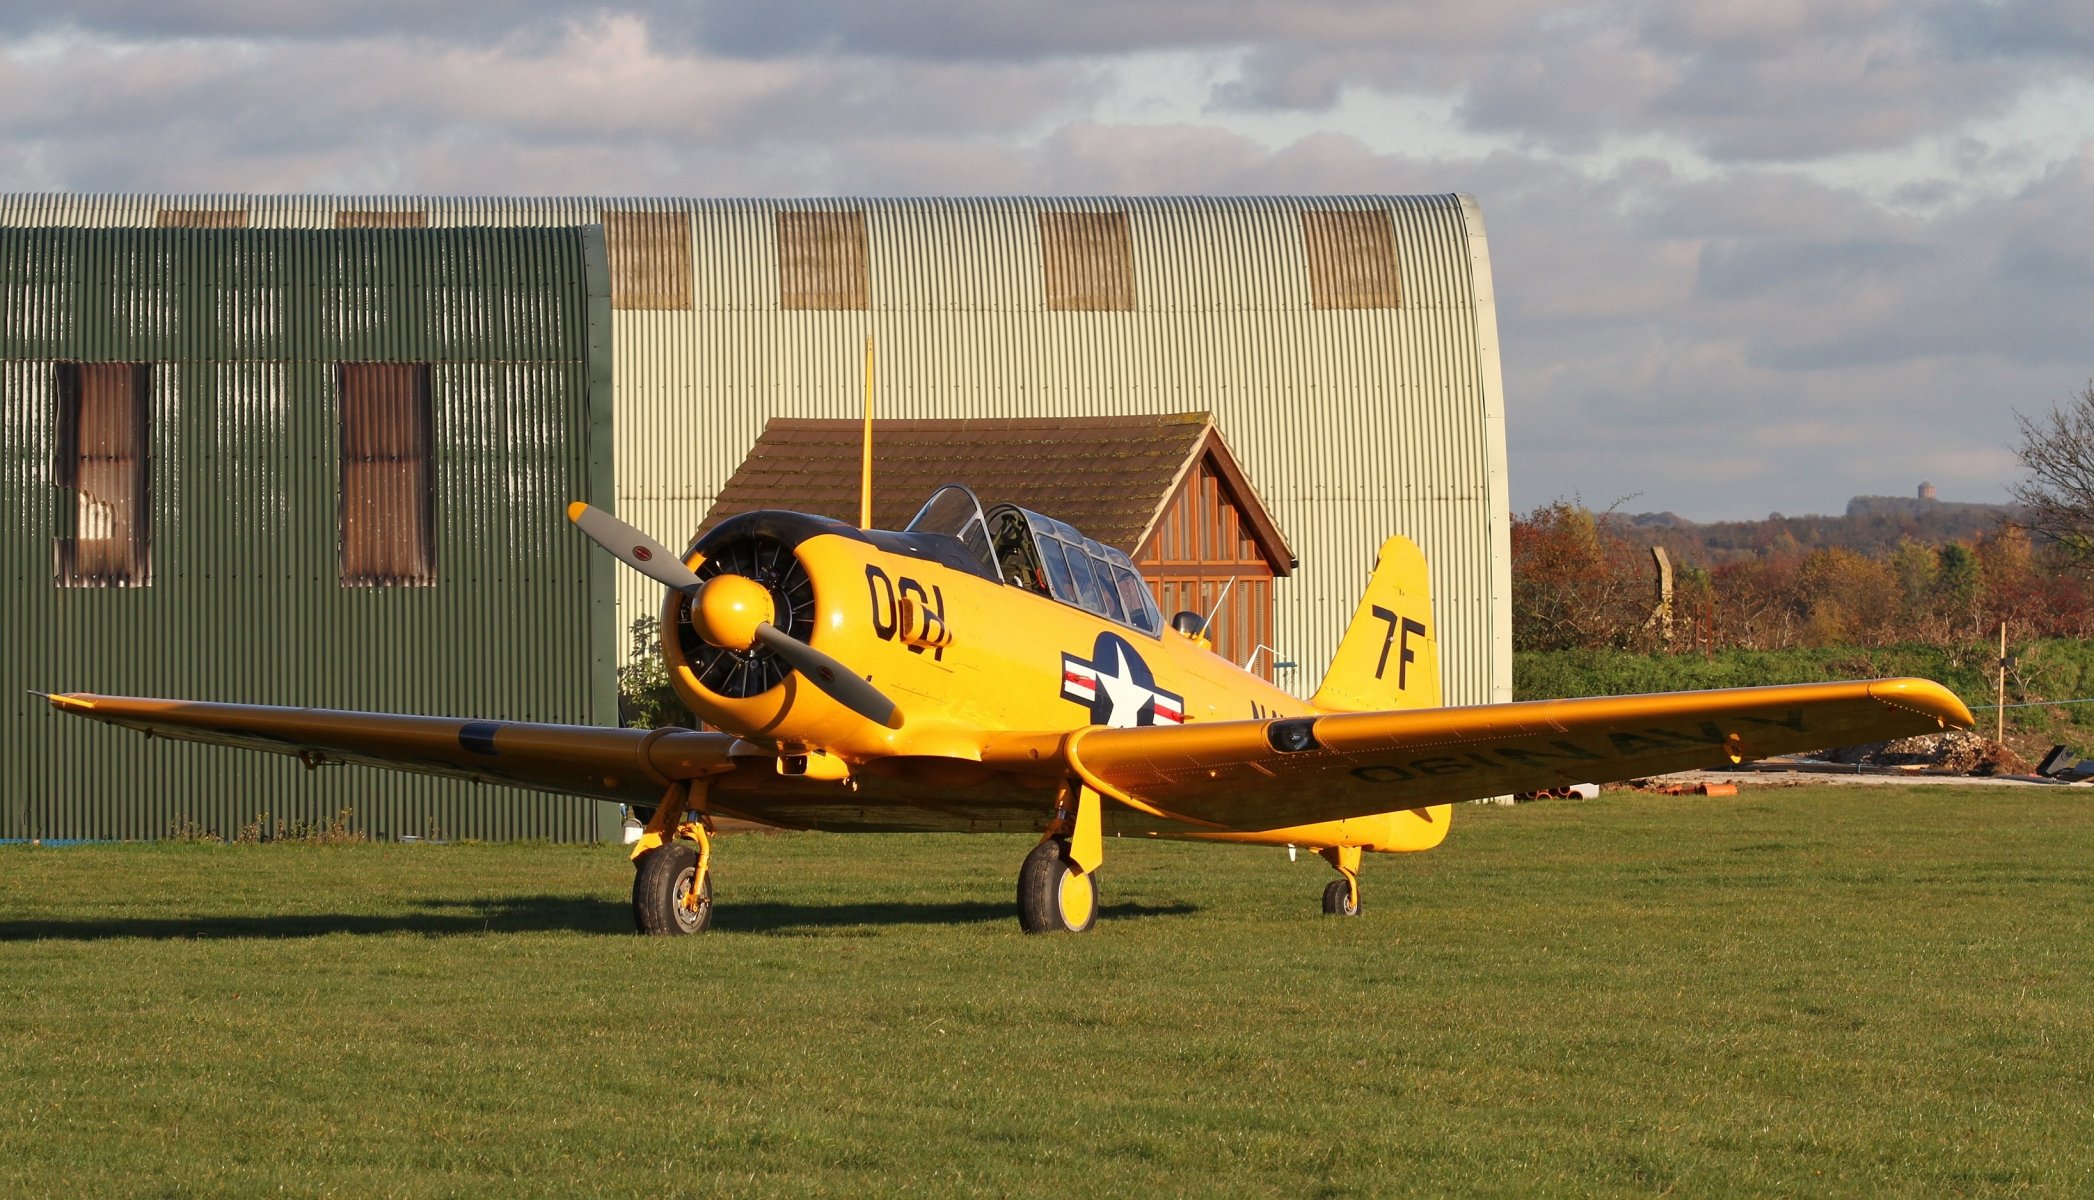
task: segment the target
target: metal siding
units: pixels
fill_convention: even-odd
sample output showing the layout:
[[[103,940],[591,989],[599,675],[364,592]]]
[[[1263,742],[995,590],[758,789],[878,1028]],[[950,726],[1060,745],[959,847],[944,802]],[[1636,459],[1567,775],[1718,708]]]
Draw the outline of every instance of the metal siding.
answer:
[[[144,738],[53,714],[28,688],[593,723],[616,720],[600,643],[610,570],[560,519],[568,498],[605,495],[603,421],[589,411],[588,330],[605,304],[601,238],[580,230],[258,231],[0,228],[0,380],[7,388],[6,489],[17,517],[5,536],[9,602],[0,678],[6,689],[7,774],[0,837],[153,838],[186,821],[227,835],[258,815],[317,823],[348,807],[357,826],[380,836],[441,832],[450,837],[596,839],[605,827],[599,803],[344,767],[309,773],[290,759]],[[50,574],[55,492],[48,481],[55,360],[152,362],[154,581],[149,588],[54,588]],[[337,361],[431,361],[435,447],[436,587],[347,589],[339,585]]]
[[[1275,583],[1275,645],[1301,666],[1281,683],[1305,695],[1320,681],[1383,537],[1400,532],[1420,543],[1432,564],[1445,694],[1451,704],[1508,699],[1510,672],[1509,563],[1502,390],[1487,249],[1474,200],[1445,195],[1340,197],[687,200],[344,197],[14,197],[0,201],[6,223],[149,224],[160,207],[246,207],[255,226],[331,226],[337,209],[426,208],[431,226],[593,224],[604,209],[684,213],[693,224],[693,310],[618,312],[612,316],[619,514],[672,539],[693,529],[770,416],[847,416],[857,412],[864,335],[876,335],[881,413],[896,417],[1046,416],[1211,410],[1302,561],[1296,574]],[[866,211],[872,310],[787,313],[779,308],[776,214],[847,208]],[[1041,211],[1127,211],[1134,246],[1134,312],[1048,312],[1038,231]],[[1312,310],[1301,213],[1321,209],[1385,211],[1394,225],[1401,298],[1398,309]],[[626,572],[618,582],[619,628],[659,606],[656,589]]]

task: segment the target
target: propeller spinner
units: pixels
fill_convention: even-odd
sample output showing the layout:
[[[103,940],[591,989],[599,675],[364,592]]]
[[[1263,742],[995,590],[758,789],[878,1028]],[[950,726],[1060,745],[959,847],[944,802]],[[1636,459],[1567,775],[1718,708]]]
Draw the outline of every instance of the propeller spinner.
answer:
[[[645,576],[692,599],[692,620],[700,636],[714,646],[744,652],[761,643],[794,668],[812,685],[858,715],[892,730],[902,727],[902,710],[889,698],[841,662],[774,626],[775,608],[768,589],[756,581],[737,574],[720,574],[702,581],[678,556],[637,528],[579,500],[567,506],[569,520],[600,547]]]

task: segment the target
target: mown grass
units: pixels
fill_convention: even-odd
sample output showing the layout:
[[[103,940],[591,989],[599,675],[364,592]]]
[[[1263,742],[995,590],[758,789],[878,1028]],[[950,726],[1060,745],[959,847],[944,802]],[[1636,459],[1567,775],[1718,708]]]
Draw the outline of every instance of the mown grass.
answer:
[[[1026,938],[1009,913],[1022,839],[744,835],[721,843],[719,931],[699,939],[642,939],[627,933],[627,871],[613,849],[551,846],[127,846],[0,850],[0,1192],[15,1194],[651,1195],[706,1194],[1446,1195],[2085,1194],[2094,1190],[2094,807],[2078,790],[1814,789],[1756,791],[1728,801],[1632,796],[1460,812],[1448,844],[1432,854],[1369,860],[1365,917],[1328,921],[1314,911],[1328,869],[1270,849],[1110,842],[1106,919],[1090,937]]]

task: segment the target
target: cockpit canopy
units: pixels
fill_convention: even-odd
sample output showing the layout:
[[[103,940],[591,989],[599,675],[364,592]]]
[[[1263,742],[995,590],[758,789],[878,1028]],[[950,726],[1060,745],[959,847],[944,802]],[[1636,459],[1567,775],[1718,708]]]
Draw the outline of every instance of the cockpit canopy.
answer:
[[[1009,585],[1035,592],[1153,635],[1160,634],[1163,620],[1153,595],[1126,553],[1088,538],[1064,522],[1005,503],[984,513],[972,491],[963,485],[948,484],[935,491],[905,531],[955,536],[983,563],[988,573]]]

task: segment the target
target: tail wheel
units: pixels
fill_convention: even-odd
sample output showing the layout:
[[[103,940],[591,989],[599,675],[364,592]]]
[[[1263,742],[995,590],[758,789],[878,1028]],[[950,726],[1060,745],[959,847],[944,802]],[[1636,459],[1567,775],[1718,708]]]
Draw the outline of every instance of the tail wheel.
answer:
[[[1068,857],[1068,839],[1058,837],[1044,840],[1026,856],[1018,878],[1017,897],[1020,924],[1026,933],[1084,932],[1094,927],[1099,907],[1097,872],[1079,873]]]
[[[713,890],[709,872],[700,873],[698,849],[685,842],[669,842],[642,856],[638,861],[633,890],[633,910],[637,931],[650,935],[674,935],[698,933],[710,927],[713,908]]]
[[[1324,915],[1345,916],[1358,916],[1360,909],[1353,883],[1345,879],[1330,881],[1323,894],[1322,908]]]

